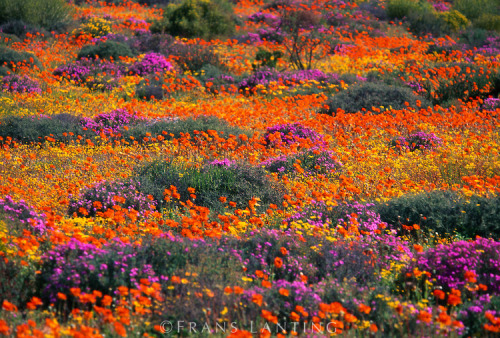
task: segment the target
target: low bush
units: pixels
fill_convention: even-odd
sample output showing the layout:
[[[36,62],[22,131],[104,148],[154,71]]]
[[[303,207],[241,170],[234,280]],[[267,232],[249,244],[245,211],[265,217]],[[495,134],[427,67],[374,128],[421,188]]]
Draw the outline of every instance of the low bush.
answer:
[[[0,135],[4,141],[9,137],[19,142],[26,143],[43,143],[48,139],[62,142],[74,139],[79,135],[84,136],[91,135],[82,130],[79,118],[68,114],[59,114],[51,116],[30,116],[26,117],[12,116],[7,117],[1,120],[0,127]]]
[[[302,174],[306,176],[315,175],[322,175],[329,176],[338,173],[342,166],[342,165],[336,158],[335,154],[330,151],[314,149],[310,149],[290,156],[282,156],[268,159],[260,164],[265,169],[270,172],[276,173],[280,176],[285,175],[295,175]]]
[[[122,131],[122,134],[125,139],[133,139],[140,142],[149,134],[152,138],[160,135],[166,139],[178,138],[183,134],[189,134],[191,137],[196,136],[194,131],[202,132],[206,132],[209,130],[213,130],[217,131],[220,137],[229,137],[229,135],[239,136],[240,134],[244,134],[249,137],[253,135],[250,131],[244,130],[237,127],[230,126],[228,122],[217,117],[211,116],[201,116],[196,118],[180,119],[163,119],[150,121],[133,126],[126,131]]]
[[[140,76],[150,75],[151,74],[162,73],[168,71],[173,71],[172,65],[167,61],[163,55],[156,53],[148,53],[142,57],[142,59],[136,62],[129,67],[128,72],[130,74],[136,74]]]
[[[24,39],[27,33],[34,35],[37,33],[49,34],[44,31],[37,26],[30,24],[24,22],[20,20],[13,20],[15,21],[10,21],[0,25],[0,31],[6,34],[10,34],[18,37]]]
[[[112,41],[107,41],[92,45],[88,45],[83,47],[79,52],[76,59],[88,58],[86,59],[94,59],[97,55],[100,59],[120,61],[120,57],[132,57],[133,55],[132,51],[129,46],[123,43]]]
[[[55,30],[60,30],[66,26],[71,20],[71,8],[65,0],[19,0],[15,1],[7,0],[0,0],[0,24],[11,21],[20,20],[33,25],[42,27],[50,31]]]
[[[210,65],[218,68],[222,70],[227,70],[227,67],[221,59],[211,47],[196,45],[189,45],[178,43],[176,43],[169,46],[165,52],[168,56],[174,56],[174,58],[181,69],[186,72],[199,72],[204,67]]]
[[[177,4],[170,4],[164,12],[162,20],[153,23],[150,29],[154,33],[167,33],[175,36],[179,36],[189,38],[201,38],[209,40],[215,37],[231,35],[235,29],[235,23],[232,5],[226,0],[209,0],[205,1],[199,0],[184,0]]]
[[[81,121],[82,128],[83,127],[93,131],[97,134],[103,133],[108,134],[116,134],[120,132],[126,126],[130,126],[135,125],[145,120],[138,117],[128,111],[124,109],[117,109],[110,112],[102,113],[97,115],[93,118],[83,118]]]
[[[326,147],[327,145],[323,135],[310,128],[307,127],[297,122],[298,123],[292,123],[275,125],[267,128],[263,138],[268,146],[275,146],[284,144],[289,145],[301,143],[305,141],[309,141],[313,145],[317,147]]]
[[[470,20],[474,20],[480,17],[484,14],[492,14],[497,13],[498,9],[498,3],[494,0],[455,0],[453,3],[453,7],[461,13],[462,13]]]
[[[85,190],[77,197],[71,199],[68,210],[68,214],[80,217],[93,217],[117,206],[121,208],[130,211],[134,210],[141,215],[154,210],[156,203],[145,195],[139,192],[141,186],[136,182],[130,181],[128,182],[102,182],[91,188]]]
[[[418,150],[426,151],[435,149],[442,145],[442,139],[441,139],[432,133],[417,132],[406,137],[400,137],[393,139],[390,143],[390,147],[402,152],[407,151],[412,152]]]
[[[387,16],[392,19],[403,19],[404,17],[408,17],[409,14],[414,11],[418,9],[418,0],[390,0],[387,4]]]
[[[17,228],[20,236],[23,229],[39,234],[43,234],[47,227],[45,214],[38,214],[33,207],[29,205],[23,200],[16,202],[9,194],[3,198],[0,198],[0,220],[9,223],[11,232]]]
[[[396,226],[417,224],[425,231],[438,233],[442,235],[451,235],[455,233],[463,237],[472,238],[476,236],[488,237],[492,236],[496,238],[500,235],[500,225],[498,221],[500,214],[500,196],[490,198],[474,196],[468,200],[451,191],[435,191],[414,195],[405,195],[377,205],[376,209],[383,221]]]
[[[24,66],[33,67],[35,66],[42,70],[42,65],[38,59],[34,54],[27,52],[22,52],[16,51],[4,46],[0,46],[0,65],[4,65],[10,69],[14,70],[19,67]]]
[[[15,74],[11,74],[13,75],[4,76],[1,81],[1,89],[4,91],[20,93],[34,93],[41,94],[41,90],[39,82],[30,78],[27,75],[21,76]]]
[[[147,77],[139,82],[136,87],[135,92],[136,97],[140,99],[144,99],[148,101],[153,99],[157,100],[161,100],[168,94],[163,87],[164,83],[164,77],[155,75]]]
[[[358,85],[354,85],[343,91],[335,95],[326,102],[327,107],[320,112],[332,115],[336,113],[339,108],[346,113],[354,113],[359,112],[365,109],[370,110],[374,107],[382,110],[389,109],[400,110],[409,107],[405,104],[408,103],[411,108],[418,108],[417,101],[420,101],[423,107],[429,104],[426,100],[414,94],[412,90],[408,88],[393,86],[382,83],[372,83],[369,82]]]
[[[479,28],[491,31],[500,31],[500,15],[496,14],[486,13],[484,14],[483,14],[476,20],[474,25]]]
[[[199,206],[206,207],[213,211],[222,213],[227,204],[219,200],[220,197],[226,197],[228,202],[236,202],[236,208],[244,209],[248,207],[248,202],[255,197],[260,198],[262,206],[257,210],[263,211],[271,203],[278,204],[282,202],[285,191],[284,187],[268,178],[263,169],[242,163],[237,164],[229,161],[215,161],[200,168],[186,167],[165,162],[154,162],[146,166],[137,172],[137,179],[141,184],[141,189],[144,193],[153,195],[160,205],[164,199],[164,191],[172,186],[176,187],[182,201],[192,200],[188,188],[194,188],[196,197],[195,204]]]

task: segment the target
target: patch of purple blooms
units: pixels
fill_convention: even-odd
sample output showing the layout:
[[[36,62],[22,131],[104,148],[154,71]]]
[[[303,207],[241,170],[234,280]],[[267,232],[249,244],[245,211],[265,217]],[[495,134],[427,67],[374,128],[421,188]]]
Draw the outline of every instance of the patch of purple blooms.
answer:
[[[291,86],[297,85],[305,82],[312,81],[327,84],[339,83],[339,77],[337,74],[329,73],[325,73],[319,70],[310,70],[290,71],[280,72],[271,68],[262,68],[255,72],[244,80],[240,82],[239,87],[240,89],[253,88],[259,85],[266,86],[271,82],[276,82],[284,85]]]
[[[68,294],[71,288],[81,288],[81,291],[87,293],[97,290],[108,294],[110,287],[116,288],[121,285],[129,287],[138,288],[142,277],[156,283],[160,280],[155,274],[151,265],[145,263],[138,257],[136,248],[117,239],[100,248],[93,244],[80,242],[76,239],[72,239],[66,244],[60,245],[42,256],[43,266],[41,276],[45,286],[42,292],[45,299],[52,303],[57,301],[57,293],[62,292]]]
[[[85,118],[81,120],[82,127],[87,128],[90,130],[94,130],[98,135],[102,132],[107,135],[119,133],[125,125],[126,126],[131,125],[144,120],[123,109],[118,109],[113,111],[105,113],[101,113],[93,118]]]
[[[429,151],[434,150],[443,145],[442,139],[438,137],[433,133],[418,132],[405,137],[397,137],[391,142],[391,146],[399,149],[404,151],[408,151],[412,152],[417,150]]]
[[[473,271],[477,276],[477,282],[486,285],[490,294],[500,295],[500,242],[491,239],[479,238],[474,241],[459,241],[449,244],[442,244],[423,252],[418,255],[408,269],[410,271],[417,267],[421,271],[427,271],[431,273],[431,281],[435,280],[434,284],[449,289],[453,288],[458,289],[463,289],[467,282],[464,276],[466,271]]]
[[[20,76],[16,74],[13,74],[2,77],[1,87],[3,91],[13,92],[20,93],[34,93],[41,94],[42,90],[41,91],[40,85],[38,81],[32,79],[26,75]]]
[[[281,124],[270,127],[268,127],[264,136],[265,141],[268,145],[275,146],[280,144],[284,144],[288,145],[298,143],[305,140],[309,140],[313,144],[318,147],[323,148],[328,145],[324,139],[323,135],[319,133],[314,130],[304,126],[297,122],[295,123]],[[276,135],[274,134],[279,133],[280,138],[277,140],[270,135]]]
[[[489,110],[494,110],[500,108],[500,99],[498,98],[488,98],[484,100],[483,104],[482,109]]]
[[[99,62],[95,62],[91,60],[82,59],[75,62],[63,65],[56,69],[53,74],[57,76],[61,76],[67,79],[80,84],[85,84],[92,89],[98,89],[111,90],[116,87],[120,78],[124,75],[125,71],[124,66],[120,64],[105,61]]]
[[[161,54],[155,53],[149,53],[144,56],[140,61],[138,61],[131,66],[130,65],[129,72],[136,75],[142,76],[150,74],[161,73],[167,71],[172,71],[173,67],[170,62],[167,61],[165,57]]]
[[[336,158],[335,153],[328,150],[322,150],[311,149],[289,156],[282,155],[277,157],[270,158],[260,163],[262,167],[271,172],[282,174],[294,173],[296,170],[294,165],[299,159],[301,167],[304,171],[305,176],[321,174],[323,175],[327,175],[338,172],[342,165]]]
[[[46,218],[45,214],[39,214],[30,206],[23,200],[16,202],[13,199],[9,194],[4,198],[0,198],[0,216],[12,221],[19,222],[25,225],[28,225],[32,228],[29,230],[34,230],[37,234],[42,234],[47,230]]]
[[[273,27],[275,27],[279,25],[281,21],[279,17],[275,15],[270,13],[256,12],[248,17],[248,21],[254,22],[257,23],[264,23]]]
[[[449,11],[450,9],[450,8],[449,4],[441,2],[437,2],[439,3],[434,3],[433,6],[436,11],[441,12]]]
[[[98,44],[102,42],[109,41],[121,42],[122,43],[126,42],[130,39],[126,36],[121,34],[110,33],[106,34],[106,35],[93,38],[90,42],[92,44]]]
[[[220,167],[231,167],[235,165],[237,161],[233,161],[226,158],[222,159],[224,160],[220,160],[216,159],[206,164],[209,166]]]
[[[99,212],[103,212],[117,205],[130,211],[135,210],[141,215],[148,211],[153,211],[156,207],[156,201],[150,199],[139,191],[139,183],[134,181],[126,182],[108,182],[104,181],[84,191],[76,198],[71,198],[68,211],[70,215],[76,213],[77,216],[93,217]]]
[[[313,200],[312,206],[299,211],[283,221],[286,224],[290,224],[291,222],[301,220],[311,225],[323,228],[325,224],[329,227],[335,227],[338,225],[348,228],[352,224],[354,220],[357,222],[357,226],[360,230],[372,232],[379,229],[380,224],[388,228],[388,224],[382,221],[380,215],[373,210],[374,204],[361,204],[357,202],[349,203],[345,202],[335,206],[328,207],[322,202],[314,202]],[[355,219],[353,214],[356,214]]]

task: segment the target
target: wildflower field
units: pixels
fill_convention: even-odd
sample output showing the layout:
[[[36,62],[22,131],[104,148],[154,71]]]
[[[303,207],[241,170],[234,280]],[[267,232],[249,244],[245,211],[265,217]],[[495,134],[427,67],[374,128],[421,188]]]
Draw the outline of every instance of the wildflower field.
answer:
[[[115,0],[0,0],[0,337],[160,337],[165,336],[268,337],[497,337],[500,333],[500,6],[498,0]]]

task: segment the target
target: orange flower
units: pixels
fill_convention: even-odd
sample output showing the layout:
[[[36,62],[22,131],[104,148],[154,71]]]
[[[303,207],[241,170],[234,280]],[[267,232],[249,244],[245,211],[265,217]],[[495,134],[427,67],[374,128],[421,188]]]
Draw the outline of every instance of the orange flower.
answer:
[[[440,313],[437,319],[437,320],[441,325],[448,326],[452,324],[451,317],[444,311]]]
[[[477,277],[476,273],[472,271],[466,271],[464,275],[465,280],[468,282],[472,283],[476,283],[477,281],[476,277]]]
[[[378,328],[376,324],[372,323],[370,326],[370,328],[369,328],[371,332],[375,333],[378,332]]]
[[[226,203],[227,199],[226,197],[222,196],[220,198],[219,196],[219,201],[222,203]]]
[[[261,282],[262,287],[269,288],[271,288],[272,284],[272,283],[266,280],[262,280],[262,284]]]
[[[181,282],[181,278],[177,276],[172,276],[171,280],[172,282],[172,283],[176,284],[180,284]]]
[[[282,247],[281,246],[280,251],[283,256],[286,256],[288,254],[288,250],[286,248]]]
[[[276,257],[274,261],[274,264],[276,268],[280,269],[283,265],[283,261],[280,257]]]
[[[252,297],[252,302],[253,302],[259,306],[262,306],[263,298],[263,296],[259,294],[254,294]]]
[[[116,321],[114,324],[115,331],[119,336],[126,337],[127,335],[127,333],[124,327],[120,322]]]
[[[226,288],[225,286],[224,292],[227,294],[229,294],[233,293],[233,289],[231,287],[227,286]]]
[[[371,310],[371,307],[368,306],[363,304],[360,304],[358,307],[359,311],[366,314],[369,314]]]
[[[423,252],[423,247],[420,245],[416,244],[413,246],[416,251],[419,252]]]
[[[62,300],[67,300],[67,296],[65,294],[58,292],[57,295],[58,298]]]
[[[344,316],[345,321],[351,323],[356,322],[358,319],[353,315],[348,313],[347,312]]]
[[[6,311],[16,312],[18,311],[17,306],[11,303],[6,300],[4,300],[2,305],[2,309]]]
[[[6,336],[8,335],[10,331],[9,326],[8,326],[6,321],[0,319],[0,334],[2,334]]]
[[[419,314],[418,319],[426,323],[428,323],[432,320],[432,316],[431,313],[422,310]]]
[[[286,297],[290,296],[289,295],[289,290],[284,288],[280,288],[279,291],[280,294]]]
[[[271,322],[275,324],[278,322],[278,317],[273,315],[274,314],[270,311],[264,310],[264,308],[261,312],[261,317],[265,319],[266,321]]]
[[[258,278],[264,278],[264,274],[263,271],[259,270],[257,270],[256,269],[255,274]]]
[[[433,291],[433,295],[437,298],[441,300],[443,300],[445,297],[445,293],[441,290],[437,289]]]
[[[298,313],[292,311],[290,315],[290,320],[293,322],[299,322],[300,318],[299,314],[296,314]]]
[[[241,294],[243,294],[244,290],[244,289],[238,286],[234,286],[234,289],[233,287],[234,292],[236,295]]]

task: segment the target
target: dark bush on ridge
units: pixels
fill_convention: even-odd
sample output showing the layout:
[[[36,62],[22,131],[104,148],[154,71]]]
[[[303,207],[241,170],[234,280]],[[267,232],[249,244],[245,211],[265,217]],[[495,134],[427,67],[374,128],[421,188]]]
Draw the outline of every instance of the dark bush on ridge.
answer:
[[[29,33],[34,35],[38,32],[45,34],[49,34],[38,27],[34,25],[26,23],[20,20],[13,20],[15,21],[10,21],[1,25],[0,26],[0,30],[2,33],[14,35],[20,38],[24,39],[27,33]]]
[[[197,131],[201,132],[204,131],[213,130],[217,131],[220,137],[227,137],[231,134],[237,136],[241,134],[252,136],[251,132],[237,127],[230,126],[225,120],[212,116],[201,116],[196,118],[180,119],[169,119],[155,120],[151,121],[131,127],[128,131],[123,131],[122,136],[126,139],[130,139],[131,135],[136,141],[141,142],[145,138],[147,133],[150,133],[152,138],[161,135],[167,139],[176,138],[180,137],[182,133],[191,135],[191,137],[195,136],[194,132]]]
[[[423,230],[436,232],[442,235],[456,233],[461,236],[472,238],[478,235],[484,237],[498,237],[500,233],[500,196],[491,198],[472,196],[469,202],[455,192],[447,191],[435,191],[416,195],[406,195],[376,206],[376,210],[380,215],[382,220],[393,225],[403,224],[408,225],[419,224]]]
[[[132,51],[129,46],[123,43],[112,41],[106,41],[96,44],[98,45],[88,45],[83,47],[79,52],[77,58],[80,59],[85,58],[92,59],[97,56],[101,59],[105,59],[107,60],[112,59],[116,61],[120,61],[120,57],[132,57],[133,55]]]
[[[235,202],[237,208],[244,209],[248,207],[248,201],[255,197],[261,198],[259,210],[263,212],[270,203],[278,204],[282,202],[285,191],[284,187],[268,178],[263,169],[246,164],[237,164],[228,160],[211,162],[201,168],[186,167],[165,162],[154,162],[148,165],[138,172],[137,178],[141,185],[141,189],[144,193],[153,195],[160,207],[164,197],[163,192],[172,185],[176,187],[182,201],[191,200],[188,188],[194,188],[196,197],[195,204],[201,206],[206,207],[215,212],[222,212],[227,204],[220,201],[219,197],[226,197],[228,202]]]
[[[0,125],[0,135],[4,140],[8,137],[23,143],[32,143],[45,142],[46,138],[50,137],[57,141],[65,141],[76,138],[79,135],[85,136],[85,132],[81,127],[79,118],[68,114],[58,114],[50,117],[46,116],[31,116],[27,117],[11,116],[2,119]],[[69,135],[63,136],[64,132]],[[70,133],[74,134],[72,137]]]
[[[409,107],[417,108],[416,100],[420,100],[423,106],[427,105],[426,100],[414,94],[410,88],[398,87],[380,83],[366,83],[353,86],[335,95],[326,102],[329,108],[320,112],[332,115],[340,108],[347,113],[355,113],[360,111],[364,108],[371,111],[372,107],[379,108],[382,106],[386,109],[391,109],[400,110],[406,108],[405,102],[409,103]]]
[[[204,66],[211,65],[225,71],[227,67],[226,67],[218,55],[214,52],[213,48],[199,45],[188,45],[177,43],[167,48],[165,52],[168,55],[176,56],[176,62],[183,71],[197,72],[201,70]]]
[[[232,6],[227,0],[211,0],[207,1],[197,0],[184,0],[177,4],[171,4],[167,7],[161,20],[154,22],[150,29],[154,33],[167,33],[176,36],[180,36],[188,38],[202,38],[208,40],[218,36],[231,35],[235,29],[235,21]]]
[[[50,31],[55,30],[59,30],[65,27],[71,20],[71,8],[65,0],[15,0],[0,0],[0,24],[11,21],[20,20],[32,25],[42,27]]]
[[[0,46],[0,65],[6,64],[6,67],[13,69],[17,67],[19,63],[24,64],[31,67],[35,66],[41,69],[42,65],[38,59],[34,54],[27,52],[19,52],[11,49],[4,46]]]

